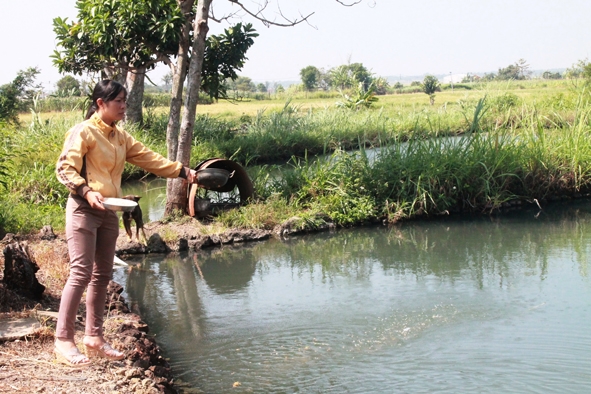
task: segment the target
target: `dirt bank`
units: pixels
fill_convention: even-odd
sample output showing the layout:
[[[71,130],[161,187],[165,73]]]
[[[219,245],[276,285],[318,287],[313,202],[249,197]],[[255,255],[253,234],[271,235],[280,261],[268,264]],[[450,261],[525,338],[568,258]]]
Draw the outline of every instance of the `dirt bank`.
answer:
[[[172,393],[177,392],[169,364],[160,354],[160,349],[149,333],[148,327],[139,316],[130,312],[122,295],[123,288],[112,281],[109,286],[108,299],[105,305],[105,337],[117,348],[126,352],[126,358],[118,363],[95,359],[92,366],[81,370],[74,370],[56,362],[53,352],[54,333],[59,302],[65,276],[59,268],[68,266],[67,249],[64,238],[58,235],[54,240],[43,240],[38,237],[14,238],[2,242],[3,251],[8,244],[18,243],[26,248],[31,258],[38,266],[37,278],[46,288],[42,298],[35,300],[19,295],[17,290],[10,290],[3,279],[0,283],[1,319],[10,319],[35,316],[39,324],[35,331],[23,338],[0,343],[0,392],[14,392],[41,393],[46,392],[69,393]],[[76,327],[76,341],[81,344],[84,330],[85,305],[81,304]],[[5,262],[2,254],[1,266],[3,274]]]

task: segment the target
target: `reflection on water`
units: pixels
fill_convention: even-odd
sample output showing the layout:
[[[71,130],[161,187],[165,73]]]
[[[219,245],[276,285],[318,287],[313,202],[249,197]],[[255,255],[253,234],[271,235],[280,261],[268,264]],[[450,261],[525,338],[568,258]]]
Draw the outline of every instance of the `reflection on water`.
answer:
[[[172,257],[148,256],[136,259],[142,266],[129,272],[116,270],[115,279],[125,285],[128,298],[151,328],[180,379],[199,392],[320,392],[325,393],[414,392],[540,392],[580,393],[591,388],[590,283],[587,260],[591,242],[591,203],[581,202],[567,207],[551,207],[542,212],[527,211],[496,217],[464,218],[408,223],[392,228],[363,228],[219,249]]]
[[[166,186],[167,180],[163,178],[152,178],[138,181],[125,182],[122,186],[122,195],[137,195],[141,197],[139,204],[143,215],[144,223],[160,220],[164,214],[166,197]]]

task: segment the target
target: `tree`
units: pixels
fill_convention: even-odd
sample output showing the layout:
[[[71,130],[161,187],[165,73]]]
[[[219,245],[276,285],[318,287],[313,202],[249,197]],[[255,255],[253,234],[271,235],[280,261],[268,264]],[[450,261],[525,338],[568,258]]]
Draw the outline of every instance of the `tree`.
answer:
[[[496,79],[497,77],[497,75],[493,73],[485,73],[483,77],[482,78],[483,81],[491,81]]]
[[[251,92],[255,92],[256,90],[256,85],[253,83],[251,78],[243,76],[238,76],[233,82],[233,86],[234,90],[239,91],[244,93]]]
[[[582,59],[584,60],[579,60],[578,62],[573,64],[571,67],[567,68],[564,75],[566,79],[576,79],[582,77],[584,68],[590,63],[587,59]]]
[[[375,94],[378,95],[385,95],[387,92],[390,86],[388,82],[385,78],[381,77],[377,77],[379,78],[374,79],[373,84],[375,88]]]
[[[205,46],[207,35],[209,29],[208,24],[210,19],[216,21],[226,20],[229,16],[218,18],[210,14],[211,5],[213,0],[198,0],[192,21],[192,32],[191,57],[187,77],[186,99],[184,103],[182,119],[179,130],[172,127],[167,128],[167,141],[170,159],[180,161],[185,165],[189,165],[193,129],[201,79],[201,74],[205,53]],[[281,20],[267,18],[265,14],[269,1],[260,2],[257,9],[251,9],[243,4],[240,0],[227,0],[251,17],[267,26],[290,27],[308,21],[313,13],[290,19],[281,13]],[[173,209],[179,209],[186,212],[187,204],[187,190],[186,185],[181,180],[171,179],[167,186],[167,202],[165,213],[171,213]],[[188,23],[183,26],[183,31],[177,59],[188,59],[187,52],[188,44],[184,46],[184,34],[190,32]],[[173,85],[178,82],[177,86],[182,91],[183,82],[185,78],[184,69],[177,64],[175,68]],[[173,108],[180,107],[181,100],[179,96],[173,96],[169,126],[179,111]],[[351,6],[359,3],[363,0],[351,0],[350,4],[342,0],[334,0],[340,5]],[[193,4],[193,0],[177,0],[181,9],[186,2]],[[175,141],[179,143],[176,148],[170,146]],[[171,150],[176,154],[170,157]]]
[[[81,87],[79,82],[75,77],[68,75],[60,79],[56,84],[58,94],[64,96],[81,96]]]
[[[188,74],[196,71],[191,69],[189,54],[196,60],[199,76],[193,75],[187,85],[188,101],[197,100],[198,93],[202,86],[211,96],[218,97],[224,78],[236,76],[235,69],[241,67],[245,59],[244,53],[252,44],[252,37],[257,36],[249,25],[228,29],[221,36],[213,36],[206,42],[208,12],[211,1],[201,2],[194,8],[195,0],[77,0],[78,21],[70,23],[66,19],[54,18],[54,28],[61,51],[54,51],[54,62],[60,71],[78,74],[85,72],[101,72],[102,76],[124,82],[128,90],[126,122],[142,122],[142,103],[145,73],[159,62],[166,62],[173,71],[171,108],[167,133],[168,156],[173,160],[178,160],[187,166],[191,141],[180,140],[191,135],[186,130],[180,132],[180,114],[185,80]],[[186,106],[187,127],[192,127],[195,111]],[[178,56],[176,66],[169,58],[174,55]],[[214,50],[206,51],[207,45],[217,46]],[[202,11],[205,5],[208,11],[204,15]],[[179,204],[186,206],[186,198]],[[203,42],[193,42],[202,38]],[[198,80],[199,86],[193,83]]]
[[[191,50],[191,59],[186,77],[187,78],[186,97],[184,102],[182,118],[176,139],[173,134],[177,134],[177,130],[167,129],[167,144],[172,137],[177,143],[174,156],[168,159],[179,161],[185,166],[189,166],[193,132],[202,74],[206,48],[206,41],[208,30],[208,19],[212,0],[198,0],[195,12]],[[171,179],[167,184],[167,199],[165,213],[170,214],[177,210],[186,213],[188,204],[187,185],[182,179]],[[182,90],[182,81],[179,77],[185,74],[178,64],[175,70],[175,82],[180,82]],[[177,102],[171,104],[171,118],[173,106]],[[169,155],[172,149],[169,144]],[[179,51],[185,50],[179,46]]]
[[[527,79],[531,76],[532,72],[528,69],[530,68],[529,64],[527,64],[526,60],[522,58],[517,61],[515,65],[516,65],[519,71],[520,79],[525,80],[523,79]]]
[[[18,124],[18,112],[31,102],[34,97],[40,91],[41,86],[35,83],[35,78],[40,72],[38,68],[27,68],[29,69],[19,71],[16,77],[11,83],[0,86],[0,122]]]
[[[362,82],[364,90],[367,90],[373,79],[372,74],[364,67],[362,63],[353,63],[351,64],[342,65],[332,69],[329,72],[331,79],[332,86],[338,89],[348,89],[352,88]]]
[[[562,79],[562,74],[561,74],[558,72],[553,73],[549,71],[545,71],[542,75],[542,78],[545,79]]]
[[[300,76],[305,90],[310,91],[317,89],[320,77],[320,73],[319,69],[314,66],[310,65],[300,70]]]
[[[183,15],[187,15],[180,28],[176,64],[169,60],[167,63],[171,69],[172,77],[171,100],[166,134],[168,158],[172,161],[176,159],[179,146],[180,114],[183,98],[184,83],[189,66],[189,51],[191,44],[191,39],[192,25],[195,15],[193,11],[194,0],[177,0],[177,4]],[[180,196],[173,196],[182,202],[182,189],[178,189],[178,184],[171,179],[167,179],[167,196],[173,193],[173,189]]]
[[[145,74],[158,63],[177,53],[180,31],[184,21],[184,17],[175,0],[78,0],[76,6],[78,10],[77,21],[69,23],[66,18],[57,18],[53,20],[54,28],[61,51],[54,51],[53,59],[60,72],[68,72],[79,75],[85,72],[101,72],[103,78],[107,77],[124,83],[128,91],[126,120],[130,122],[142,122],[142,104]]]
[[[501,80],[517,80],[521,79],[520,71],[518,66],[513,64],[511,64],[504,68],[499,68],[498,73],[496,79]]]
[[[257,91],[262,93],[266,93],[267,91],[267,86],[265,84],[261,83],[260,83],[258,84],[257,85]]]
[[[531,71],[529,71],[529,66],[524,59],[520,59],[514,64],[512,64],[504,68],[499,68],[498,75],[497,73],[496,79],[501,80],[523,80],[527,79],[531,75]]]
[[[591,85],[591,63],[587,63],[583,66],[581,75],[585,80],[585,82],[589,85]]]
[[[353,63],[348,65],[349,71],[354,81],[358,83],[363,83],[363,90],[369,90],[369,86],[373,81],[373,77],[371,72],[361,63]]]
[[[318,88],[327,91],[330,89],[331,85],[331,77],[330,72],[327,72],[323,69],[319,69],[319,75],[317,84]]]
[[[475,76],[469,73],[462,78],[461,83],[469,83],[474,82],[475,78]]]
[[[347,69],[346,65],[343,65],[330,69],[329,72],[331,79],[331,85],[336,89],[345,89],[353,87],[353,81],[350,74],[348,69]]]
[[[201,89],[205,91],[213,98],[226,97],[228,82],[238,78],[236,71],[241,69],[246,58],[245,53],[253,43],[253,39],[256,35],[250,24],[245,25],[239,24],[230,29],[226,29],[223,35],[210,37],[206,42],[202,62],[200,79]],[[166,133],[167,137],[168,159],[176,160],[180,146],[179,137],[181,122],[181,110],[183,99],[184,82],[189,68],[189,55],[191,43],[191,28],[193,19],[187,18],[181,30],[176,63],[168,62],[173,74],[169,115]],[[186,209],[186,198],[182,198],[184,185],[169,178],[167,185],[167,195],[173,195],[173,187],[175,197],[167,199],[166,213],[170,213],[173,209]],[[183,14],[196,16],[192,11],[194,0],[178,0]]]
[[[425,94],[429,95],[431,105],[434,105],[435,97],[435,92],[439,90],[440,84],[438,80],[435,76],[431,75],[426,75],[421,86],[422,89]]]
[[[164,75],[161,79],[161,80],[165,87],[167,87],[171,86],[173,78],[172,72],[168,72],[168,73]]]

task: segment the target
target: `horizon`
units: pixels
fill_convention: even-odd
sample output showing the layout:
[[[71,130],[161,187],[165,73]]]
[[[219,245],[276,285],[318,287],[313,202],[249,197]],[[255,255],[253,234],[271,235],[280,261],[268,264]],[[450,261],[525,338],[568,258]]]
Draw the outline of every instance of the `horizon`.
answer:
[[[453,75],[495,72],[524,58],[532,70],[550,71],[570,67],[578,61],[589,58],[587,38],[591,36],[591,24],[587,23],[585,16],[591,13],[591,2],[584,0],[564,0],[559,3],[548,0],[523,0],[516,2],[505,0],[484,0],[476,4],[470,0],[434,0],[422,2],[374,0],[366,0],[352,7],[343,7],[334,0],[317,4],[312,0],[301,0],[294,4],[285,0],[270,0],[269,16],[281,17],[274,7],[279,4],[284,15],[295,16],[314,12],[308,23],[289,28],[267,27],[241,14],[231,22],[252,22],[259,35],[247,55],[248,59],[239,74],[258,82],[300,81],[299,71],[309,65],[327,70],[346,63],[361,63],[376,76],[389,78],[431,75]],[[54,89],[57,81],[63,77],[53,66],[49,57],[55,48],[55,35],[52,28],[53,17],[76,19],[75,0],[33,0],[35,7],[32,13],[30,1],[4,3],[0,15],[0,25],[5,53],[16,54],[0,65],[0,85],[11,82],[19,70],[37,66],[42,71],[37,80],[47,90]],[[229,1],[214,0],[216,16],[237,10]],[[162,65],[147,74],[157,85],[169,69]],[[229,25],[211,22],[209,34],[218,34]],[[12,41],[5,37],[19,37]],[[255,1],[245,0],[251,6]]]

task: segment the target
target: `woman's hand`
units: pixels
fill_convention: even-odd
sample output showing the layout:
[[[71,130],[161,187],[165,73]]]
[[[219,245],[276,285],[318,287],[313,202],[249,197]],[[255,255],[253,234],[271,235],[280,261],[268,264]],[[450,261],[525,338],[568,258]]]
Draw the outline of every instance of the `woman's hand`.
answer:
[[[189,171],[187,175],[187,181],[190,183],[197,183],[197,174],[195,170],[191,169]]]
[[[104,210],[106,209],[101,202],[105,199],[104,198],[100,192],[92,191],[92,190],[87,192],[84,196],[85,198],[93,209]]]

